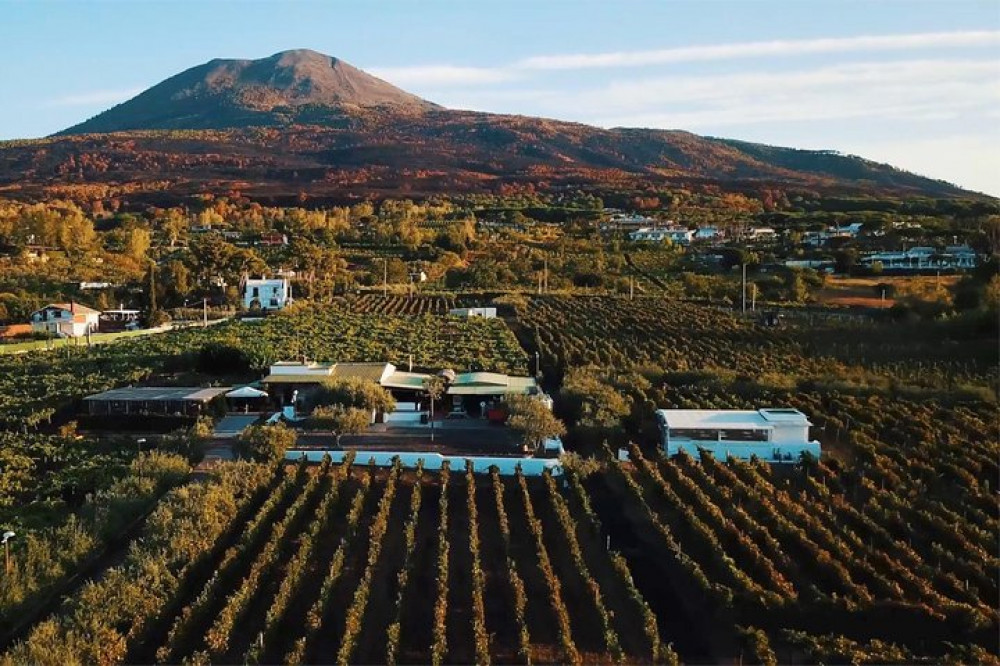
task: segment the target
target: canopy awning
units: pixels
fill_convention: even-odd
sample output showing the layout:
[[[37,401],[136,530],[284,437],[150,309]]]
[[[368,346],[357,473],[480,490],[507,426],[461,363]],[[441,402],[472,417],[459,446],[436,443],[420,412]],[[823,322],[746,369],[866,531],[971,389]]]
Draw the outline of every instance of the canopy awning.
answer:
[[[266,398],[269,394],[266,392],[249,386],[245,386],[226,393],[226,398]]]

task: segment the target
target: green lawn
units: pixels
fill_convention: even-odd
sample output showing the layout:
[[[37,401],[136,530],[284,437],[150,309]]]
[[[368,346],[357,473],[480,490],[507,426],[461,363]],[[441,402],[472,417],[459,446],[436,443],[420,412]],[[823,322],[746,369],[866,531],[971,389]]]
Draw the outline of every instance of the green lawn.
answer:
[[[87,346],[87,338],[61,338],[50,340],[37,340],[26,342],[0,345],[0,354],[11,354],[37,350],[43,350],[47,348],[60,349],[69,346]],[[132,331],[126,331],[110,333],[96,333],[91,335],[91,344],[102,344],[129,337],[137,337],[152,334],[161,333],[169,329],[155,328],[157,329],[143,329]]]

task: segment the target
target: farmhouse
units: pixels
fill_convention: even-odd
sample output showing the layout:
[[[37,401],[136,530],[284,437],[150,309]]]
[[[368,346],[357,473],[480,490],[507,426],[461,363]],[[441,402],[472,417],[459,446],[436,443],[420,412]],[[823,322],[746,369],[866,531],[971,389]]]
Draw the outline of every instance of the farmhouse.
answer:
[[[109,415],[147,415],[195,417],[202,413],[212,401],[231,390],[231,387],[214,387],[210,388],[188,387],[126,387],[107,391],[84,398],[87,412],[90,416]]]
[[[400,404],[413,411],[420,411],[421,403],[425,400],[424,383],[432,374],[398,370],[392,363],[341,363],[323,364],[304,362],[281,362],[271,365],[269,374],[261,380],[269,394],[284,404],[292,403],[298,394],[313,390],[322,383],[336,379],[355,378],[371,381],[390,391]],[[507,394],[537,395],[546,400],[534,378],[479,371],[456,374],[450,371],[444,371],[449,378],[445,393],[450,399],[453,411],[467,413],[479,413],[484,403],[489,404]]]
[[[765,408],[754,411],[730,410],[657,410],[656,415],[661,430],[663,445],[668,456],[682,451],[698,456],[700,450],[706,450],[718,458],[732,457],[746,459],[753,456],[771,462],[796,462],[802,453],[808,453],[818,458],[820,454],[820,443],[809,439],[810,422],[802,412],[788,408]]]
[[[100,313],[96,310],[71,302],[50,304],[39,310],[32,313],[30,317],[33,331],[41,333],[46,333],[62,337],[79,337],[98,330]]]
[[[265,310],[275,310],[283,308],[292,301],[290,282],[286,278],[266,279],[250,279],[245,280],[243,286],[243,307],[248,310],[259,308]]]
[[[449,315],[470,318],[478,317],[485,318],[496,318],[497,314],[497,309],[494,307],[469,307],[467,308],[456,308],[449,310]]]

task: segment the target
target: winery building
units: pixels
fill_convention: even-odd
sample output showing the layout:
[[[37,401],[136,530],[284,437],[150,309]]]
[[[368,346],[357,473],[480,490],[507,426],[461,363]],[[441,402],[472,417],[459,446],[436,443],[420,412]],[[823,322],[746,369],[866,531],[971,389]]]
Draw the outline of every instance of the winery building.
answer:
[[[818,458],[820,454],[820,443],[809,438],[810,421],[801,411],[789,408],[763,408],[755,411],[745,410],[658,410],[656,414],[662,435],[662,444],[668,456],[684,451],[697,457],[703,449],[719,459],[730,457],[748,459],[753,456],[769,462],[797,462],[803,452]]]

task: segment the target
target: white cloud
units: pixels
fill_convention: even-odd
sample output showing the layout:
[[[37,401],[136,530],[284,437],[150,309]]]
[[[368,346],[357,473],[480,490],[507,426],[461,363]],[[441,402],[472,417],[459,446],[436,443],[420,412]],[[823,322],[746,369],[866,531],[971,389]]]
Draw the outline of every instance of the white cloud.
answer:
[[[545,113],[571,114],[579,119],[581,109],[586,109],[586,121],[603,126],[642,126],[698,128],[766,122],[871,117],[919,120],[948,119],[959,113],[973,111],[985,115],[1000,101],[1000,63],[990,60],[914,60],[882,63],[860,63],[781,72],[750,72],[742,74],[695,77],[670,77],[614,82],[607,86],[549,98]]]
[[[996,46],[1000,45],[1000,31],[955,31],[949,32],[862,36],[795,40],[779,40],[679,47],[665,49],[581,54],[558,54],[527,57],[510,64],[493,67],[472,67],[444,64],[374,68],[371,72],[401,87],[483,85],[520,79],[531,74],[552,70],[577,70],[599,68],[614,68],[772,57],[789,57],[813,54],[855,53]]]
[[[590,54],[568,54],[528,57],[516,63],[513,68],[535,70],[557,70],[639,66],[748,58],[831,53],[843,53],[961,47],[992,46],[1000,44],[1000,31],[959,31],[950,32],[809,39],[801,40],[778,40],[715,45],[681,47],[657,50],[625,51]]]
[[[116,104],[131,98],[140,93],[144,88],[134,88],[125,90],[105,90],[71,94],[48,101],[44,106],[53,107],[82,106],[92,106]]]

